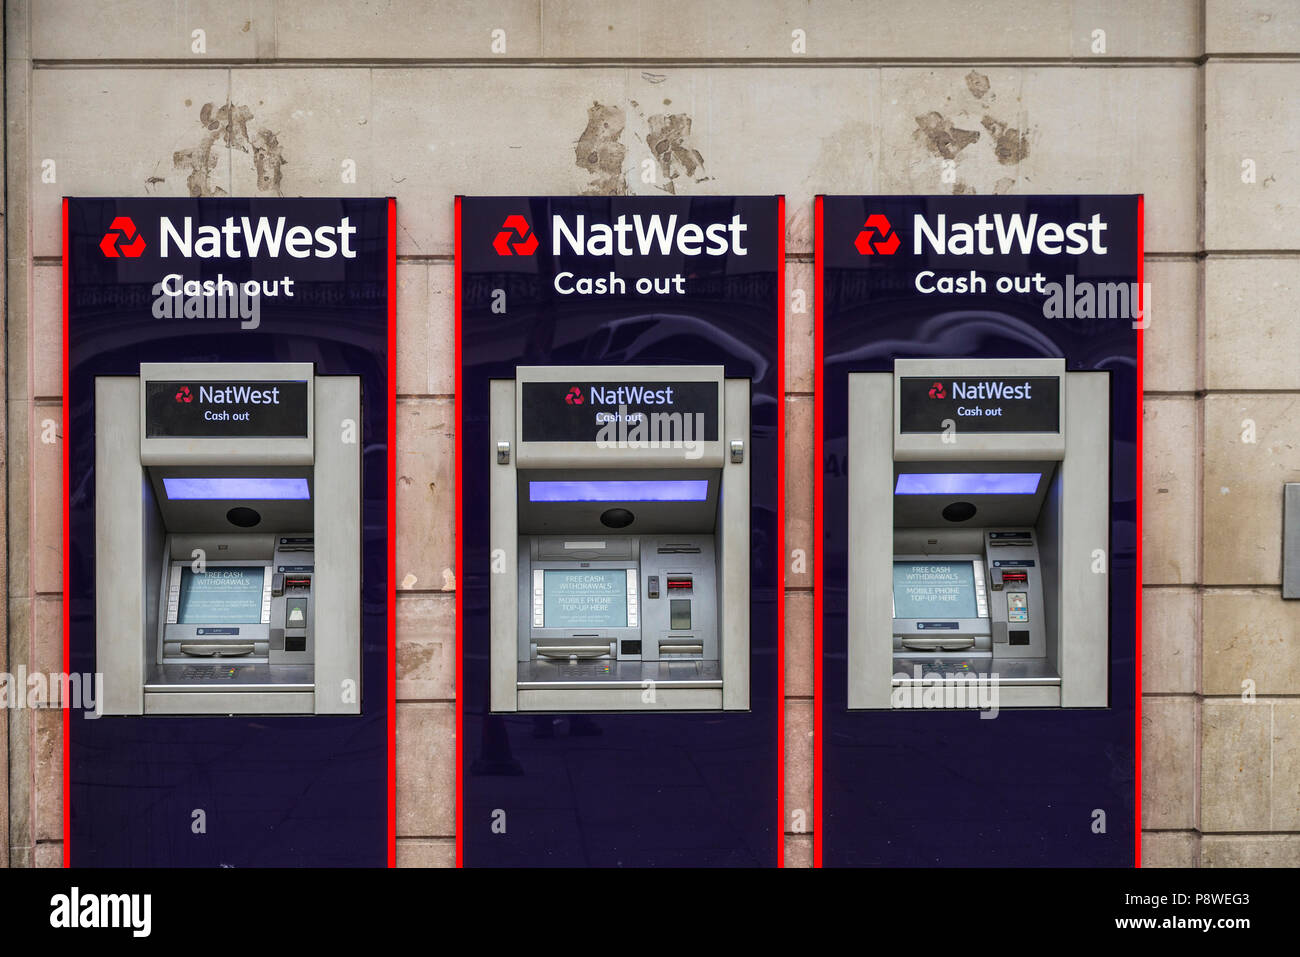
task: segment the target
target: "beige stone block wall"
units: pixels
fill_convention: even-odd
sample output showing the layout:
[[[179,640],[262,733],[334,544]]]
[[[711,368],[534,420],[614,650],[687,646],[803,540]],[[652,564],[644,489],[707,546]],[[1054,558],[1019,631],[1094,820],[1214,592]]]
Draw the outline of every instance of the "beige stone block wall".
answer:
[[[1281,483],[1300,480],[1300,368],[1294,304],[1300,281],[1300,184],[1294,92],[1300,85],[1300,4],[1217,0],[993,0],[975,5],[955,0],[731,0],[707,5],[676,0],[394,0],[382,3],[5,0],[6,347],[3,482],[8,612],[0,644],[8,670],[56,668],[60,649],[61,539],[57,424],[61,394],[59,198],[65,195],[396,195],[398,202],[398,864],[442,866],[454,861],[454,552],[452,508],[452,197],[458,193],[784,193],[787,197],[787,544],[808,562],[786,576],[786,856],[792,867],[811,863],[812,675],[812,197],[819,192],[1145,192],[1152,310],[1145,341],[1143,852],[1147,865],[1300,864],[1299,605],[1280,599]],[[0,712],[0,862],[47,867],[61,862],[61,730],[57,712]],[[693,169],[657,161],[647,139],[668,122],[704,162]]]

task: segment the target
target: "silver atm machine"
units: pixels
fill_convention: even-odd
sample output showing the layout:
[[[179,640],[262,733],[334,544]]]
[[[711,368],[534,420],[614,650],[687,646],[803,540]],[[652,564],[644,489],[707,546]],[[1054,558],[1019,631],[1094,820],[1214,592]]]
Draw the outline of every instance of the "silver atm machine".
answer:
[[[312,363],[141,364],[139,377],[98,377],[95,384],[95,506],[96,668],[105,675],[102,714],[359,714],[361,697],[361,397],[358,377],[316,377]]]
[[[726,378],[721,366],[518,367],[515,379],[492,381],[490,398],[492,463],[490,489],[492,572],[490,577],[491,701],[493,711],[746,710],[749,706],[749,381]]]
[[[1109,375],[1104,372],[1067,372],[1062,359],[899,359],[893,373],[849,374],[849,480],[848,705],[862,709],[916,706],[908,691],[982,681],[995,684],[1000,707],[1104,707],[1108,704],[1109,492]],[[976,695],[958,696],[958,706],[975,707]]]

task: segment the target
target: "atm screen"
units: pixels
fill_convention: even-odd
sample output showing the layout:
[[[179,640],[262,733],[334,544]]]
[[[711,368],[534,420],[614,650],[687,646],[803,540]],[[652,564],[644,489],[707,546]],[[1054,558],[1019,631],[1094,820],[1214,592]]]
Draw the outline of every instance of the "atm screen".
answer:
[[[627,603],[627,570],[620,569],[548,569],[544,571],[543,582],[544,593],[543,612],[544,628],[622,628],[628,626]]]
[[[188,564],[182,567],[177,620],[181,624],[225,624],[260,623],[265,575],[264,566],[208,566],[204,572],[197,573]]]
[[[893,571],[894,617],[898,619],[970,619],[978,617],[975,579],[972,561],[949,562],[923,561],[895,561]]]

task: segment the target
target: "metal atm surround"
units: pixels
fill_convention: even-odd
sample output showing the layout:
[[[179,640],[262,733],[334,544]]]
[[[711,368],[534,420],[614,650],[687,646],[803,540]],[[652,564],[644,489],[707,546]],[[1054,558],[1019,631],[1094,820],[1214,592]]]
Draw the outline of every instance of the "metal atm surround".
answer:
[[[311,363],[145,363],[138,376],[95,378],[96,668],[105,675],[101,715],[212,714],[360,714],[361,443],[341,441],[338,423],[361,421],[360,380],[352,376],[317,377]],[[304,435],[267,437],[148,437],[145,422],[145,395],[152,380],[183,380],[196,387],[204,382],[277,381],[307,382],[307,424]],[[198,548],[212,571],[236,565],[264,569],[261,621],[191,626],[175,622],[180,580]],[[308,486],[309,500],[172,500],[163,479],[223,478],[303,478]],[[239,527],[231,516],[231,505],[253,507],[261,518],[253,527]]]
[[[893,373],[849,374],[849,446],[853,456],[849,479],[848,708],[887,709],[895,706],[893,691],[913,685],[918,665],[926,682],[939,675],[948,683],[976,674],[997,673],[1000,707],[1104,707],[1108,704],[1109,571],[1094,572],[1097,550],[1109,556],[1109,375],[1103,372],[1067,372],[1061,359],[899,359]],[[935,379],[1017,376],[1057,376],[1060,381],[1060,428],[1055,432],[962,432],[959,426],[953,442],[936,433],[902,432],[899,426],[900,381],[906,376]],[[894,561],[984,562],[988,618],[961,624],[945,635],[966,648],[919,647],[915,629],[894,618]],[[896,485],[901,474],[938,471],[949,473],[1038,472],[1042,477],[1032,495],[970,494],[895,496]],[[1003,575],[1002,563],[1033,561],[1026,583],[1031,627],[1013,630],[1007,621],[1007,587],[996,588],[993,574]],[[972,502],[977,512],[963,521],[945,518],[942,511],[958,497]],[[1021,644],[1011,642],[1011,631],[1030,631]]]
[[[508,574],[490,575],[491,649],[491,709],[495,712],[686,710],[747,710],[749,706],[749,381],[725,378],[721,366],[518,367],[515,379],[491,381],[491,538],[493,550],[502,549]],[[523,383],[591,381],[616,382],[715,381],[719,398],[717,441],[701,441],[700,456],[686,460],[680,448],[598,448],[595,442],[523,442],[519,426]],[[637,607],[637,623],[622,628],[548,629],[533,617],[534,575],[556,568],[572,569],[582,567],[636,572],[628,581],[628,608]],[[529,480],[707,480],[709,493],[703,502],[531,503],[527,493]],[[690,577],[692,627],[673,629],[668,581],[671,576]],[[599,522],[603,510],[626,506],[636,517],[626,529],[612,529]]]

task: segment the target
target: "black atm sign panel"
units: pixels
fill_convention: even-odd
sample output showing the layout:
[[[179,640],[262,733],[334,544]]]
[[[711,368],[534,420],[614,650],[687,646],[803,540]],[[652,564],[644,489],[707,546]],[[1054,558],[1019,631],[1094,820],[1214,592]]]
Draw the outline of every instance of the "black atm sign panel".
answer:
[[[561,382],[526,382],[522,384],[521,438],[525,441],[593,442],[608,438],[624,437],[642,441],[656,440],[716,441],[718,437],[719,387],[716,381],[652,381],[609,385],[568,380]]]
[[[1054,376],[960,377],[908,377],[899,379],[899,428],[902,433],[941,433],[952,430],[976,433],[1058,433],[1060,429],[1060,379]]]
[[[222,438],[272,437],[281,438],[303,438],[308,436],[308,382],[298,380],[256,381],[211,381],[151,380],[146,383],[145,408],[145,435],[149,438],[179,437]]]

